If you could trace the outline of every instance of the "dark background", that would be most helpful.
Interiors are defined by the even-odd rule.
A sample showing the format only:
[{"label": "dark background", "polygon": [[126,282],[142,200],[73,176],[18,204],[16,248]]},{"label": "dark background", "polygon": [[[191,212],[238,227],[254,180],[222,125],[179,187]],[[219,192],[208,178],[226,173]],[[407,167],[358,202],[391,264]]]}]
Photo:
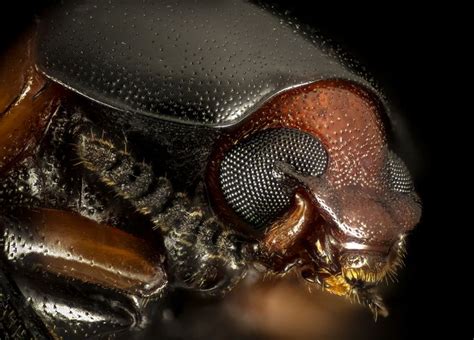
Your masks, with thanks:
[{"label": "dark background", "polygon": [[[460,47],[455,41],[461,32],[455,28],[455,22],[462,21],[456,12],[447,7],[439,8],[433,7],[416,9],[412,7],[384,3],[383,7],[347,7],[338,2],[331,6],[292,0],[294,1],[276,1],[281,7],[287,9],[303,23],[310,24],[332,39],[357,59],[378,82],[396,111],[403,117],[406,127],[403,137],[409,147],[405,150],[404,157],[416,178],[416,187],[423,201],[424,209],[422,221],[409,238],[407,263],[396,293],[388,302],[392,313],[389,319],[380,321],[374,327],[396,328],[397,332],[386,338],[438,338],[440,334],[458,333],[466,324],[470,339],[473,334],[471,326],[462,321],[467,316],[472,320],[472,281],[467,273],[472,267],[463,263],[471,258],[463,256],[459,240],[470,236],[470,221],[464,218],[463,201],[470,201],[464,194],[455,195],[453,190],[468,191],[468,183],[457,185],[457,178],[462,180],[459,155],[467,146],[468,134],[462,133],[463,117],[454,104],[462,99],[459,92],[456,96],[449,89],[460,89],[461,85],[448,77],[457,71],[461,61],[454,62],[461,53]],[[34,12],[45,3],[18,1],[14,2],[4,1],[0,13],[0,51],[31,18]],[[464,310],[455,307],[457,303],[462,303]]]}]

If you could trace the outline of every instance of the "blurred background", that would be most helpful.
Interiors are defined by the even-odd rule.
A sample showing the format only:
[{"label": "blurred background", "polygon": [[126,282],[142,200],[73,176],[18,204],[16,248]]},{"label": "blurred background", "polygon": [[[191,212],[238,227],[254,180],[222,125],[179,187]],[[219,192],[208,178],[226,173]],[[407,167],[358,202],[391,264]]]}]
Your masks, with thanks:
[{"label": "blurred background", "polygon": [[[368,311],[337,298],[316,292],[310,296],[290,282],[265,282],[254,285],[244,285],[222,304],[215,301],[195,302],[192,297],[180,294],[174,300],[181,310],[180,319],[170,321],[170,328],[160,330],[172,338],[194,338],[198,332],[209,338],[235,337],[282,339],[380,339],[437,338],[441,332],[457,333],[467,326],[468,339],[473,337],[472,326],[462,320],[472,320],[472,282],[464,275],[473,266],[465,264],[473,255],[464,255],[459,240],[470,236],[472,227],[463,206],[471,200],[463,194],[455,195],[453,189],[468,192],[470,183],[457,184],[457,178],[463,179],[462,166],[465,157],[469,134],[462,131],[464,118],[455,106],[461,99],[449,92],[453,87],[457,93],[461,86],[452,79],[448,79],[462,63],[457,57],[462,53],[454,39],[461,30],[456,30],[452,21],[462,21],[448,8],[425,7],[418,9],[398,3],[390,4],[385,2],[379,7],[346,6],[336,2],[332,4],[302,1],[273,1],[304,23],[315,27],[358,61],[382,88],[394,109],[402,118],[399,124],[403,127],[403,156],[416,179],[416,186],[424,205],[422,221],[408,239],[408,255],[405,268],[399,276],[399,283],[389,287],[385,293],[386,302],[390,310],[390,316],[375,323]],[[33,14],[49,3],[38,1],[12,1],[5,0],[0,11],[0,52],[32,18]],[[161,317],[171,317],[166,309],[160,309]],[[462,310],[454,305],[460,302],[464,305]],[[187,329],[179,335],[175,329]]]}]

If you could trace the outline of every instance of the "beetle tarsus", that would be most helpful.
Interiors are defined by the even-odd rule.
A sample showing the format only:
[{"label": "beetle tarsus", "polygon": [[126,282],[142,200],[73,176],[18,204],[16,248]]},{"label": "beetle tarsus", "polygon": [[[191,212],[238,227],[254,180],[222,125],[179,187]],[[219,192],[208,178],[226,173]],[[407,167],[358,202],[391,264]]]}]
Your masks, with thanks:
[{"label": "beetle tarsus", "polygon": [[169,264],[176,284],[186,288],[220,294],[225,293],[238,283],[245,273],[246,263],[239,240],[239,235],[226,229],[212,218],[210,218],[201,210],[190,208],[189,199],[183,196],[180,200],[176,201],[168,210],[155,219],[155,224],[162,229],[165,224],[168,231],[164,235],[164,240],[168,255]]},{"label": "beetle tarsus", "polygon": [[161,232],[168,255],[168,264],[172,276],[171,283],[178,287],[211,293],[223,293],[231,289],[243,277],[245,265],[237,234],[226,229],[204,210],[205,202],[202,192],[197,194],[194,201],[185,193],[177,193],[173,196],[172,186],[168,178],[155,176],[152,167],[145,163],[136,161],[130,153],[115,146],[111,141],[98,137],[92,134],[82,134],[77,145],[77,152],[84,167],[96,174],[102,182],[111,188],[121,197],[127,201],[140,213],[149,216],[156,229]]},{"label": "beetle tarsus", "polygon": [[143,162],[137,162],[126,149],[122,150],[118,148],[110,141],[102,137],[98,137],[93,134],[88,135],[81,134],[80,139],[77,145],[77,152],[83,166],[97,175],[103,183],[112,188],[120,196],[127,200],[140,212],[146,215],[159,213],[170,198],[172,194],[172,189],[170,181],[164,177],[155,177],[152,167],[148,164]]}]

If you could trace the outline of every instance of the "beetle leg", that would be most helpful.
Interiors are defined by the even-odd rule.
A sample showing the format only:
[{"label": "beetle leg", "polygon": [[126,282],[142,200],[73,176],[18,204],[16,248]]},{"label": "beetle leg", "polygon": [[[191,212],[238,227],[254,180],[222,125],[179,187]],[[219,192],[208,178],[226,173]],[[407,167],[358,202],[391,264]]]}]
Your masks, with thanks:
[{"label": "beetle leg", "polygon": [[88,135],[82,134],[77,144],[77,151],[81,164],[87,169],[99,177],[100,181],[110,187],[120,196],[131,203],[135,208],[139,212],[146,215],[153,215],[161,213],[165,204],[169,201],[172,194],[172,187],[170,181],[164,177],[156,177],[151,166],[143,162],[137,162],[126,149],[119,149],[110,141],[92,134]]},{"label": "beetle leg", "polygon": [[43,75],[36,70],[34,62],[34,37],[28,34],[15,45],[0,58],[0,173],[7,169],[24,155],[26,151],[35,146],[45,130],[50,119],[59,106],[59,98],[62,91],[59,87],[48,82]]},{"label": "beetle leg", "polygon": [[171,183],[164,177],[156,177],[151,166],[136,161],[131,154],[118,148],[110,141],[91,135],[82,135],[77,146],[77,152],[82,164],[88,169],[97,175],[100,180],[111,188],[121,197],[128,201],[139,212],[149,217],[163,238],[167,254],[167,261],[172,285],[188,289],[220,294],[228,291],[245,275],[245,246],[242,238],[217,222],[203,207],[207,206],[203,193],[197,193],[194,203],[185,193],[175,193],[173,201]]},{"label": "beetle leg", "polygon": [[160,295],[167,282],[166,274],[163,268],[164,258],[147,242],[111,226],[103,225],[74,213],[50,209],[40,209],[22,214],[21,217],[0,217],[0,226],[3,230],[3,251],[8,261],[16,268],[31,272],[38,271],[99,286],[142,298],[152,298]]},{"label": "beetle leg", "polygon": [[169,272],[174,285],[211,294],[224,294],[234,287],[246,274],[247,255],[251,253],[246,250],[251,244],[239,235],[223,226],[213,218],[208,216],[202,208],[204,201],[199,204],[192,204],[187,195],[179,194],[172,204],[165,212],[152,218],[156,228],[162,231],[164,242],[168,255]]},{"label": "beetle leg", "polygon": [[25,301],[24,297],[18,289],[14,281],[7,272],[2,261],[0,261],[0,334],[4,337],[1,339],[46,339],[47,330],[29,303]]},{"label": "beetle leg", "polygon": [[40,318],[53,338],[82,339],[97,336],[104,336],[138,328],[146,321],[141,310],[137,309],[128,297],[90,285],[73,282],[52,277],[42,277],[41,281],[36,277],[13,271],[12,276],[20,291]]}]

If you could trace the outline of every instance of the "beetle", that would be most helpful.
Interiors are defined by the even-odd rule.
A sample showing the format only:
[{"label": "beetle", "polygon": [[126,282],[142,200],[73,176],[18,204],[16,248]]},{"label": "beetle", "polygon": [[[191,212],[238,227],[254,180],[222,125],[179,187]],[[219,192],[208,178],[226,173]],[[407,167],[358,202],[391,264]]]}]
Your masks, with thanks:
[{"label": "beetle", "polygon": [[[226,294],[252,269],[281,275],[295,271],[311,285],[366,303],[376,315],[388,313],[375,289],[382,280],[394,274],[403,256],[405,235],[417,224],[422,210],[406,165],[390,148],[390,109],[381,92],[362,76],[350,70],[310,32],[305,31],[269,5],[241,1],[201,2],[185,1],[126,1],[101,3],[85,0],[63,3],[41,17],[37,26],[6,53],[0,68],[2,94],[0,105],[0,171],[2,178],[0,223],[5,266],[13,281],[52,334],[63,335],[73,332],[101,335],[123,329],[144,327],[147,321],[142,310],[149,300],[159,299],[173,289],[181,288],[205,294]],[[40,283],[30,279],[40,274]]]}]

